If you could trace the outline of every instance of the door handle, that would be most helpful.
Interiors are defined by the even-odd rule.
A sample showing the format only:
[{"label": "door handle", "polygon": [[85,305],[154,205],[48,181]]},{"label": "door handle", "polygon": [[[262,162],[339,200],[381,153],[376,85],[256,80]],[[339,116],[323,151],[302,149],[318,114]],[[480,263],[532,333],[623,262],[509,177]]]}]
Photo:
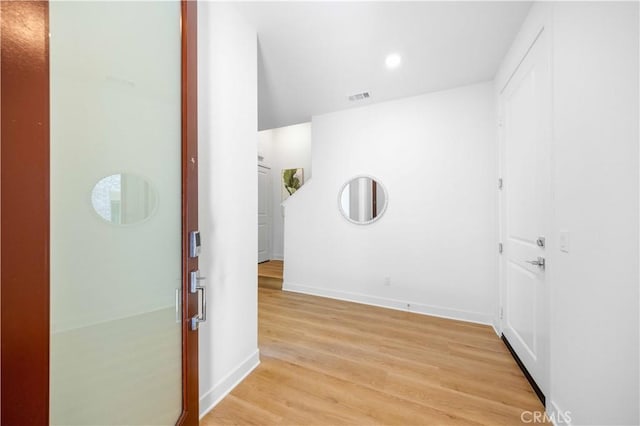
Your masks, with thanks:
[{"label": "door handle", "polygon": [[181,289],[176,288],[175,291],[175,320],[178,324],[182,322],[181,305]]},{"label": "door handle", "polygon": [[540,267],[541,269],[545,269],[546,263],[545,258],[540,256],[536,259],[538,260],[529,261],[525,261],[528,263],[532,265]]},{"label": "door handle", "polygon": [[190,318],[190,328],[194,331],[198,329],[200,323],[205,322],[207,319],[206,293],[206,288],[202,286],[196,287],[197,292],[201,292],[201,296],[200,298],[201,302],[200,313]]},{"label": "door handle", "polygon": [[200,323],[207,321],[206,289],[204,286],[199,286],[198,283],[206,279],[206,277],[200,277],[198,270],[190,272],[190,293],[194,294],[197,293],[201,293],[199,298],[201,302],[200,308],[198,314],[190,318],[190,329],[194,331],[198,329]]}]

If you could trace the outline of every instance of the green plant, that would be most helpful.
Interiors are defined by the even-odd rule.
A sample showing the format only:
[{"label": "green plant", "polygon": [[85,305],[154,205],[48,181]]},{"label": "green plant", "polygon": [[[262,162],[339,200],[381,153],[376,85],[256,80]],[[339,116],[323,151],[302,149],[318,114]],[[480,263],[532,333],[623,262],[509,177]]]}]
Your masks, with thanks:
[{"label": "green plant", "polygon": [[290,196],[300,188],[301,184],[300,180],[295,176],[297,169],[284,169],[283,172],[283,183]]}]

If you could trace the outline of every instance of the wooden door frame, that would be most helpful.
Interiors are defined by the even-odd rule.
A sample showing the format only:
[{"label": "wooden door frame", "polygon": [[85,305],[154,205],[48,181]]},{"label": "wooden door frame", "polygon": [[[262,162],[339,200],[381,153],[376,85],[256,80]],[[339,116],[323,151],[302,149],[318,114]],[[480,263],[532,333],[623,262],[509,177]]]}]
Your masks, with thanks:
[{"label": "wooden door frame", "polygon": [[[1,1],[0,6],[0,142],[0,264],[1,268],[0,303],[0,423],[4,425],[49,424],[50,265],[49,260],[50,234],[50,199],[49,22],[49,6],[47,1]],[[181,71],[182,221],[183,307],[183,411],[177,424],[196,425],[199,419],[198,376],[198,333],[188,330],[188,319],[198,312],[197,296],[188,293],[188,271],[198,269],[198,259],[188,258],[188,233],[198,228],[197,185],[197,5],[195,1],[181,0]]]},{"label": "wooden door frame", "polygon": [[197,294],[189,294],[189,272],[198,270],[198,258],[189,258],[189,232],[198,230],[198,189],[197,112],[197,2],[193,0],[181,0],[181,27],[182,33],[181,48],[181,109],[182,125],[181,134],[182,156],[182,245],[183,275],[182,296],[183,316],[182,320],[183,352],[183,412],[176,424],[183,425],[197,425],[199,421],[198,345],[198,332],[189,330],[189,321],[191,317],[198,314],[198,301]]},{"label": "wooden door frame", "polygon": [[48,424],[49,412],[49,145],[49,87],[48,2],[12,2],[0,1],[0,50],[0,113],[1,117],[0,184],[1,227],[0,232],[0,335],[1,359],[0,363],[1,387],[0,423],[4,425]]}]

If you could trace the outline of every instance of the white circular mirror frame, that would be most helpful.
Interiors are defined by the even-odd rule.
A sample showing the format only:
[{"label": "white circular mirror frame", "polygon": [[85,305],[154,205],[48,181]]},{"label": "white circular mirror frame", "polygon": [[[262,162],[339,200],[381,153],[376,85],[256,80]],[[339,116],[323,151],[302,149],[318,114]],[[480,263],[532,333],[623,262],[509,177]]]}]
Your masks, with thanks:
[{"label": "white circular mirror frame", "polygon": [[[361,225],[368,225],[373,223],[379,220],[385,213],[387,209],[389,197],[388,192],[385,186],[381,183],[379,179],[371,175],[364,174],[360,174],[352,177],[344,183],[338,193],[337,200],[338,209],[342,217],[352,224]],[[353,219],[346,215],[342,207],[342,195],[347,186],[351,184],[355,180],[359,179],[361,178],[367,178],[377,183],[376,184],[383,190],[384,194],[384,203],[379,213],[376,217],[370,220],[366,221],[358,221]]]}]

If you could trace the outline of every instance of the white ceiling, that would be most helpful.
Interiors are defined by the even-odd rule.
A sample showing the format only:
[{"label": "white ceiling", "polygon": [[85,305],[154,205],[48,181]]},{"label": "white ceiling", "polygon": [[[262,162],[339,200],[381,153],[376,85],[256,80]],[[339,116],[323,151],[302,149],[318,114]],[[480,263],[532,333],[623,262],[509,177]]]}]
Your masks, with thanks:
[{"label": "white ceiling", "polygon": [[[493,79],[501,60],[506,53],[530,7],[531,2],[263,2],[239,3],[238,7],[257,30],[259,42],[259,129],[269,129],[309,121],[311,116],[347,108],[470,84]],[[402,56],[402,66],[391,71],[384,66],[385,57],[394,51]],[[347,95],[368,90],[372,95],[368,101],[348,102]]]}]

